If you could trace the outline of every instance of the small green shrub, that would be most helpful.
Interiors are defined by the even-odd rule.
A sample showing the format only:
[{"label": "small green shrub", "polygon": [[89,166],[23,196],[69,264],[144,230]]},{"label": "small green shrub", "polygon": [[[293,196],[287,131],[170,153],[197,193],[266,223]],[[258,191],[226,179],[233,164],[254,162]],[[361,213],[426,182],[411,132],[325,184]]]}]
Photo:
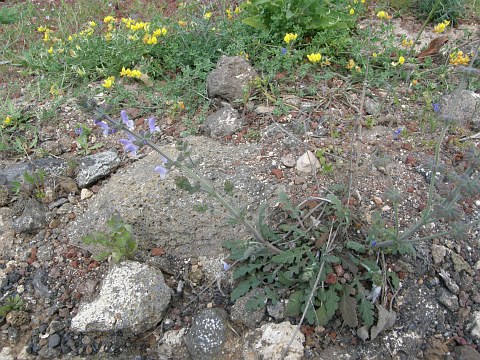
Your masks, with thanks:
[{"label": "small green shrub", "polygon": [[[432,22],[437,23],[442,21],[447,20],[451,21],[454,26],[462,19],[466,17],[466,11],[467,1],[463,0],[441,0],[440,3],[433,12],[431,19]],[[437,0],[417,0],[414,5],[415,13],[418,16],[422,19],[427,19],[427,18],[437,2]]]},{"label": "small green shrub", "polygon": [[0,306],[0,317],[5,317],[10,311],[17,310],[21,310],[25,307],[23,301],[18,294],[10,297],[5,300],[5,305]]},{"label": "small green shrub", "polygon": [[82,238],[83,242],[88,245],[93,244],[99,244],[109,248],[109,250],[103,251],[99,254],[95,255],[94,259],[98,261],[102,261],[111,256],[113,261],[117,263],[126,258],[130,258],[134,256],[137,250],[137,243],[132,235],[132,229],[130,225],[124,223],[118,214],[116,214],[107,221],[107,225],[110,229],[108,233],[102,232],[94,232]]}]

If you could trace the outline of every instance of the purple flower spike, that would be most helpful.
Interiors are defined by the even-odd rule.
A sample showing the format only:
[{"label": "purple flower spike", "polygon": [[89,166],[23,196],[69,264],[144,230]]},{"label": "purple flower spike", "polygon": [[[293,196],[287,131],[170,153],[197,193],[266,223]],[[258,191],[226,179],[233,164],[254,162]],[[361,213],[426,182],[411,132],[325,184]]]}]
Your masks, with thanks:
[{"label": "purple flower spike", "polygon": [[121,139],[118,141],[124,145],[124,150],[127,152],[131,152],[133,156],[135,156],[137,155],[137,151],[139,147],[132,142],[132,141],[125,139]]},{"label": "purple flower spike", "polygon": [[287,50],[284,46],[281,50],[281,54],[284,55],[286,55],[287,54]]},{"label": "purple flower spike", "polygon": [[153,117],[148,120],[149,125],[149,129],[150,133],[159,132],[160,132],[160,128],[157,126],[156,125],[156,121]]},{"label": "purple flower spike", "polygon": [[435,104],[432,104],[433,111],[435,112],[439,112],[440,108],[440,105],[437,103],[433,103]]},{"label": "purple flower spike", "polygon": [[103,121],[99,121],[95,123],[103,129],[103,135],[108,135],[112,133],[113,132],[106,123],[102,122]]},{"label": "purple flower spike", "polygon": [[154,168],[154,171],[158,173],[159,174],[161,179],[163,180],[168,172],[168,170],[164,167],[160,165]]},{"label": "purple flower spike", "polygon": [[135,129],[134,128],[134,125],[133,121],[129,119],[127,114],[125,110],[122,110],[121,112],[121,116],[122,120],[127,127],[131,130]]}]

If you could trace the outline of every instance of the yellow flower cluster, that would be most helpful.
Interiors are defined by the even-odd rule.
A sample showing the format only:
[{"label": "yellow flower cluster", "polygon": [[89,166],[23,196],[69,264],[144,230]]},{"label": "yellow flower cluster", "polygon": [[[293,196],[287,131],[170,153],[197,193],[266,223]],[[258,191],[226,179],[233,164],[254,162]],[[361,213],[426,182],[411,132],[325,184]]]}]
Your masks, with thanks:
[{"label": "yellow flower cluster", "polygon": [[136,69],[132,70],[128,68],[122,67],[122,69],[120,75],[121,76],[136,78],[140,78],[142,74],[141,71],[137,70]]},{"label": "yellow flower cluster", "polygon": [[308,60],[312,63],[316,63],[321,61],[322,57],[320,53],[312,53],[307,55]]},{"label": "yellow flower cluster", "polygon": [[354,60],[352,59],[351,58],[346,66],[346,68],[350,70],[354,68],[356,65]]},{"label": "yellow flower cluster", "polygon": [[296,40],[298,35],[295,33],[287,33],[284,37],[284,42],[288,44],[291,42]]},{"label": "yellow flower cluster", "polygon": [[355,12],[354,8],[351,8],[349,12],[350,15],[354,15],[355,13]]},{"label": "yellow flower cluster", "polygon": [[412,46],[414,42],[413,41],[412,39],[407,40],[407,38],[406,38],[402,40],[402,47],[408,48]]},{"label": "yellow flower cluster", "polygon": [[383,11],[379,11],[376,16],[380,19],[384,19],[387,20],[391,19],[391,16],[387,13],[389,12]]},{"label": "yellow flower cluster", "polygon": [[450,23],[450,21],[446,20],[442,21],[444,22],[438,24],[434,26],[434,32],[437,33],[442,33]]},{"label": "yellow flower cluster", "polygon": [[103,22],[108,24],[113,22],[114,24],[117,21],[116,18],[115,18],[112,16],[106,16],[103,21]]},{"label": "yellow flower cluster", "polygon": [[3,126],[2,127],[8,126],[12,124],[12,118],[10,116],[6,116],[3,122]]},{"label": "yellow flower cluster", "polygon": [[37,28],[37,31],[44,34],[44,42],[48,42],[48,41],[52,40],[50,35],[53,33],[53,30],[50,29],[46,27],[42,26],[41,26]]},{"label": "yellow flower cluster", "polygon": [[450,58],[449,63],[456,66],[461,65],[468,65],[470,61],[470,58],[468,54],[464,54],[462,51],[458,51],[455,53],[453,53],[449,55]]},{"label": "yellow flower cluster", "polygon": [[115,80],[115,77],[113,76],[111,76],[104,80],[104,82],[102,84],[103,87],[107,89],[111,88],[114,84]]},{"label": "yellow flower cluster", "polygon": [[209,20],[211,18],[212,14],[211,12],[206,12],[204,15],[204,19]]},{"label": "yellow flower cluster", "polygon": [[179,20],[181,21],[178,21],[178,25],[182,27],[186,27],[187,26],[187,22],[183,21]]}]

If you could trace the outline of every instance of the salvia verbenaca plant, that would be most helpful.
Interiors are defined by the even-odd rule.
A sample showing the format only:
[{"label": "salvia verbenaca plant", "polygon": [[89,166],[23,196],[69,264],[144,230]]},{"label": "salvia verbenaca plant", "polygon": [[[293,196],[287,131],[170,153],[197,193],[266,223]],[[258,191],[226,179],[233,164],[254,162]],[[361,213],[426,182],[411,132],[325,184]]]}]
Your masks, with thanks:
[{"label": "salvia verbenaca plant", "polygon": [[[160,131],[153,117],[148,120],[149,128],[149,132],[134,132],[134,122],[129,119],[126,111],[121,110],[121,120],[115,120],[110,116],[99,106],[92,100],[88,100],[82,99],[79,103],[81,107],[88,111],[93,112],[95,117],[94,121],[96,125],[102,128],[104,135],[108,135],[118,131],[122,131],[127,135],[127,139],[120,139],[125,151],[130,153],[135,156],[140,147],[147,146],[151,148],[161,156],[161,163],[156,165],[153,170],[159,174],[163,180],[170,169],[176,167],[185,173],[187,177],[180,177],[176,179],[176,185],[180,188],[190,192],[203,191],[211,196],[215,199],[225,208],[235,221],[243,224],[254,238],[257,243],[268,248],[272,253],[281,253],[280,249],[266,240],[262,235],[245,217],[242,213],[236,209],[227,201],[221,195],[214,187],[212,183],[199,174],[194,171],[186,160],[189,156],[188,145],[184,142],[180,142],[177,146],[181,153],[175,160],[164,152],[151,141],[151,136],[156,132]],[[188,178],[194,181],[193,186],[188,179]]]}]

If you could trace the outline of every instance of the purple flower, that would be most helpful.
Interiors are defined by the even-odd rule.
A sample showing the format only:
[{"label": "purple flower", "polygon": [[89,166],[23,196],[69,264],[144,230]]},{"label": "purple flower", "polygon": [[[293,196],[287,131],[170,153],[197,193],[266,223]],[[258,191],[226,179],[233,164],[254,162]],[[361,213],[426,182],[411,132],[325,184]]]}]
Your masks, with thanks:
[{"label": "purple flower", "polygon": [[159,132],[160,132],[160,128],[157,126],[156,125],[156,121],[153,117],[148,120],[149,125],[149,129],[150,133]]},{"label": "purple flower", "polygon": [[371,242],[371,246],[373,247],[377,245],[377,240],[376,242],[375,240]]},{"label": "purple flower", "polygon": [[121,118],[124,123],[127,127],[128,129],[132,130],[134,129],[134,125],[133,121],[129,119],[127,114],[125,110],[122,110],[121,113]]},{"label": "purple flower", "polygon": [[281,50],[281,54],[284,55],[286,55],[287,54],[287,50],[284,46]]},{"label": "purple flower", "polygon": [[99,126],[103,129],[103,135],[108,135],[114,132],[116,131],[114,129],[110,129],[108,125],[105,123],[101,121],[97,121],[95,124]]},{"label": "purple flower", "polygon": [[159,174],[161,179],[163,180],[168,172],[168,170],[164,167],[160,165],[156,166],[153,170]]},{"label": "purple flower", "polygon": [[77,136],[81,136],[83,132],[83,128],[79,127],[77,127],[74,131]]},{"label": "purple flower", "polygon": [[440,108],[440,105],[437,103],[433,103],[435,104],[432,104],[433,111],[435,112],[439,112]]},{"label": "purple flower", "polygon": [[394,132],[394,136],[393,134],[394,139],[395,139],[399,138],[403,130],[403,128],[401,127],[399,128],[397,128]]},{"label": "purple flower", "polygon": [[231,265],[222,260],[223,267],[224,271],[228,271],[230,269]]},{"label": "purple flower", "polygon": [[136,145],[130,140],[125,139],[121,139],[118,141],[124,145],[124,150],[127,152],[131,152],[133,156],[135,156],[137,155],[137,151],[139,147]]}]

